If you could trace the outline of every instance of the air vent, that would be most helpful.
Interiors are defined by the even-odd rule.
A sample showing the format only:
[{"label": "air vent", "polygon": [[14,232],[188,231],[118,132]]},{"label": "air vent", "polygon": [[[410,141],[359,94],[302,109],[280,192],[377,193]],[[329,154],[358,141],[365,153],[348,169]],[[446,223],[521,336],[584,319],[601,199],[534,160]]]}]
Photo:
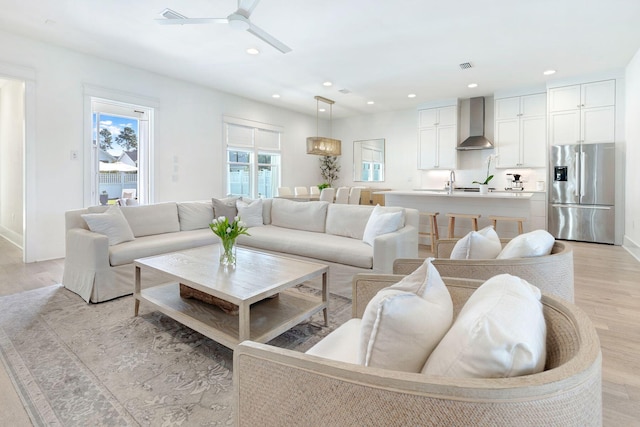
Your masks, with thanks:
[{"label": "air vent", "polygon": [[464,62],[464,63],[459,64],[459,67],[463,70],[472,68],[473,66],[472,64],[468,62]]},{"label": "air vent", "polygon": [[353,93],[350,90],[346,89],[340,89],[339,92],[343,94],[348,94]]},{"label": "air vent", "polygon": [[184,19],[187,17],[185,16],[180,14],[170,9],[166,8],[166,9],[162,11],[160,15],[167,19]]}]

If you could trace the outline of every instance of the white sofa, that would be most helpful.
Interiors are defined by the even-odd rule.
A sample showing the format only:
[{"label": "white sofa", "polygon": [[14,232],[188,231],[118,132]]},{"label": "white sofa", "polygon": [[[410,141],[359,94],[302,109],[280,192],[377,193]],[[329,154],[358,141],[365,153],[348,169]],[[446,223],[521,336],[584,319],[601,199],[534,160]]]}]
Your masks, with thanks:
[{"label": "white sofa", "polygon": [[[103,213],[108,207],[98,206],[68,211],[65,214],[66,230],[66,254],[62,285],[80,295],[86,302],[100,302],[133,293],[134,259],[218,243],[218,239],[208,227],[215,214],[211,201],[171,202],[120,208],[136,239],[110,246],[106,235],[90,231],[82,215],[89,213]],[[262,225],[249,228],[250,236],[240,236],[237,244],[262,250],[315,259],[333,266],[349,266],[349,287],[351,275],[361,271],[392,273],[395,258],[416,258],[418,253],[418,213],[415,209],[381,208],[386,212],[403,211],[404,225],[397,231],[377,236],[372,247],[362,241],[365,226],[374,207],[355,205],[337,205],[326,202],[296,202],[283,199],[262,199]],[[144,280],[152,281],[157,278],[150,277]]]}]

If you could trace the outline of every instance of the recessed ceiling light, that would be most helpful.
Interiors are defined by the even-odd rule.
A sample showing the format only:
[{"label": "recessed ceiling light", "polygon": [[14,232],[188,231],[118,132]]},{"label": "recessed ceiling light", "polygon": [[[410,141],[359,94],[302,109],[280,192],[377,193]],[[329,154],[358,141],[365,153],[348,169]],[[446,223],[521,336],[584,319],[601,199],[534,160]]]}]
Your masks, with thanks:
[{"label": "recessed ceiling light", "polygon": [[367,104],[369,105],[373,105],[374,103],[374,101],[368,101]]},{"label": "recessed ceiling light", "polygon": [[552,75],[556,73],[556,70],[550,69],[548,70],[546,70],[542,73],[545,75]]},{"label": "recessed ceiling light", "polygon": [[275,99],[280,98],[280,95],[278,94],[274,94],[273,93],[272,98],[277,98]]},{"label": "recessed ceiling light", "polygon": [[326,81],[322,84],[326,87],[329,87],[333,85],[334,84],[330,81]]},{"label": "recessed ceiling light", "polygon": [[408,98],[415,98],[416,96],[416,94],[412,93],[410,94],[408,94]]},{"label": "recessed ceiling light", "polygon": [[327,110],[324,108],[319,108],[318,111],[320,112],[324,112]]},{"label": "recessed ceiling light", "polygon": [[472,84],[468,84],[469,89],[470,88],[474,88],[478,87],[478,84],[476,83],[470,83]]},{"label": "recessed ceiling light", "polygon": [[256,48],[248,48],[246,51],[247,54],[253,55],[257,55],[261,52]]}]

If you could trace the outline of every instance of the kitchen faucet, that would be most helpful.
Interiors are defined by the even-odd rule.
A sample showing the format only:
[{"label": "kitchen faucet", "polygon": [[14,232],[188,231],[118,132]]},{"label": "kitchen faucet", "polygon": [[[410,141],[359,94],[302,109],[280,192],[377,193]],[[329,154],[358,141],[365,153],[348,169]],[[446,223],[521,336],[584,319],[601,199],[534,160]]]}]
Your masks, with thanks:
[{"label": "kitchen faucet", "polygon": [[455,179],[455,171],[453,170],[450,171],[449,179],[449,183],[448,194],[452,194],[453,192],[454,185]]}]

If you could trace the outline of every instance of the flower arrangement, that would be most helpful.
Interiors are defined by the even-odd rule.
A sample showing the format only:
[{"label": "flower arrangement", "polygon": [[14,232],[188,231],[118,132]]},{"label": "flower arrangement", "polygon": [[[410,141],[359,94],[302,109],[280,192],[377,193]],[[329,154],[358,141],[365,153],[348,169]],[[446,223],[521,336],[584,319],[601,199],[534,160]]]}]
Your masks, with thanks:
[{"label": "flower arrangement", "polygon": [[231,223],[225,216],[221,216],[214,219],[209,225],[214,234],[220,237],[221,240],[222,250],[220,254],[220,263],[226,265],[236,265],[235,244],[236,238],[240,235],[251,235],[246,231],[249,230],[237,215]]},{"label": "flower arrangement", "polygon": [[483,185],[487,185],[494,176],[489,174],[490,169],[491,161],[493,157],[492,155],[489,155],[486,160],[487,164],[487,170],[486,179],[482,182],[476,181],[474,181],[471,183]]}]

